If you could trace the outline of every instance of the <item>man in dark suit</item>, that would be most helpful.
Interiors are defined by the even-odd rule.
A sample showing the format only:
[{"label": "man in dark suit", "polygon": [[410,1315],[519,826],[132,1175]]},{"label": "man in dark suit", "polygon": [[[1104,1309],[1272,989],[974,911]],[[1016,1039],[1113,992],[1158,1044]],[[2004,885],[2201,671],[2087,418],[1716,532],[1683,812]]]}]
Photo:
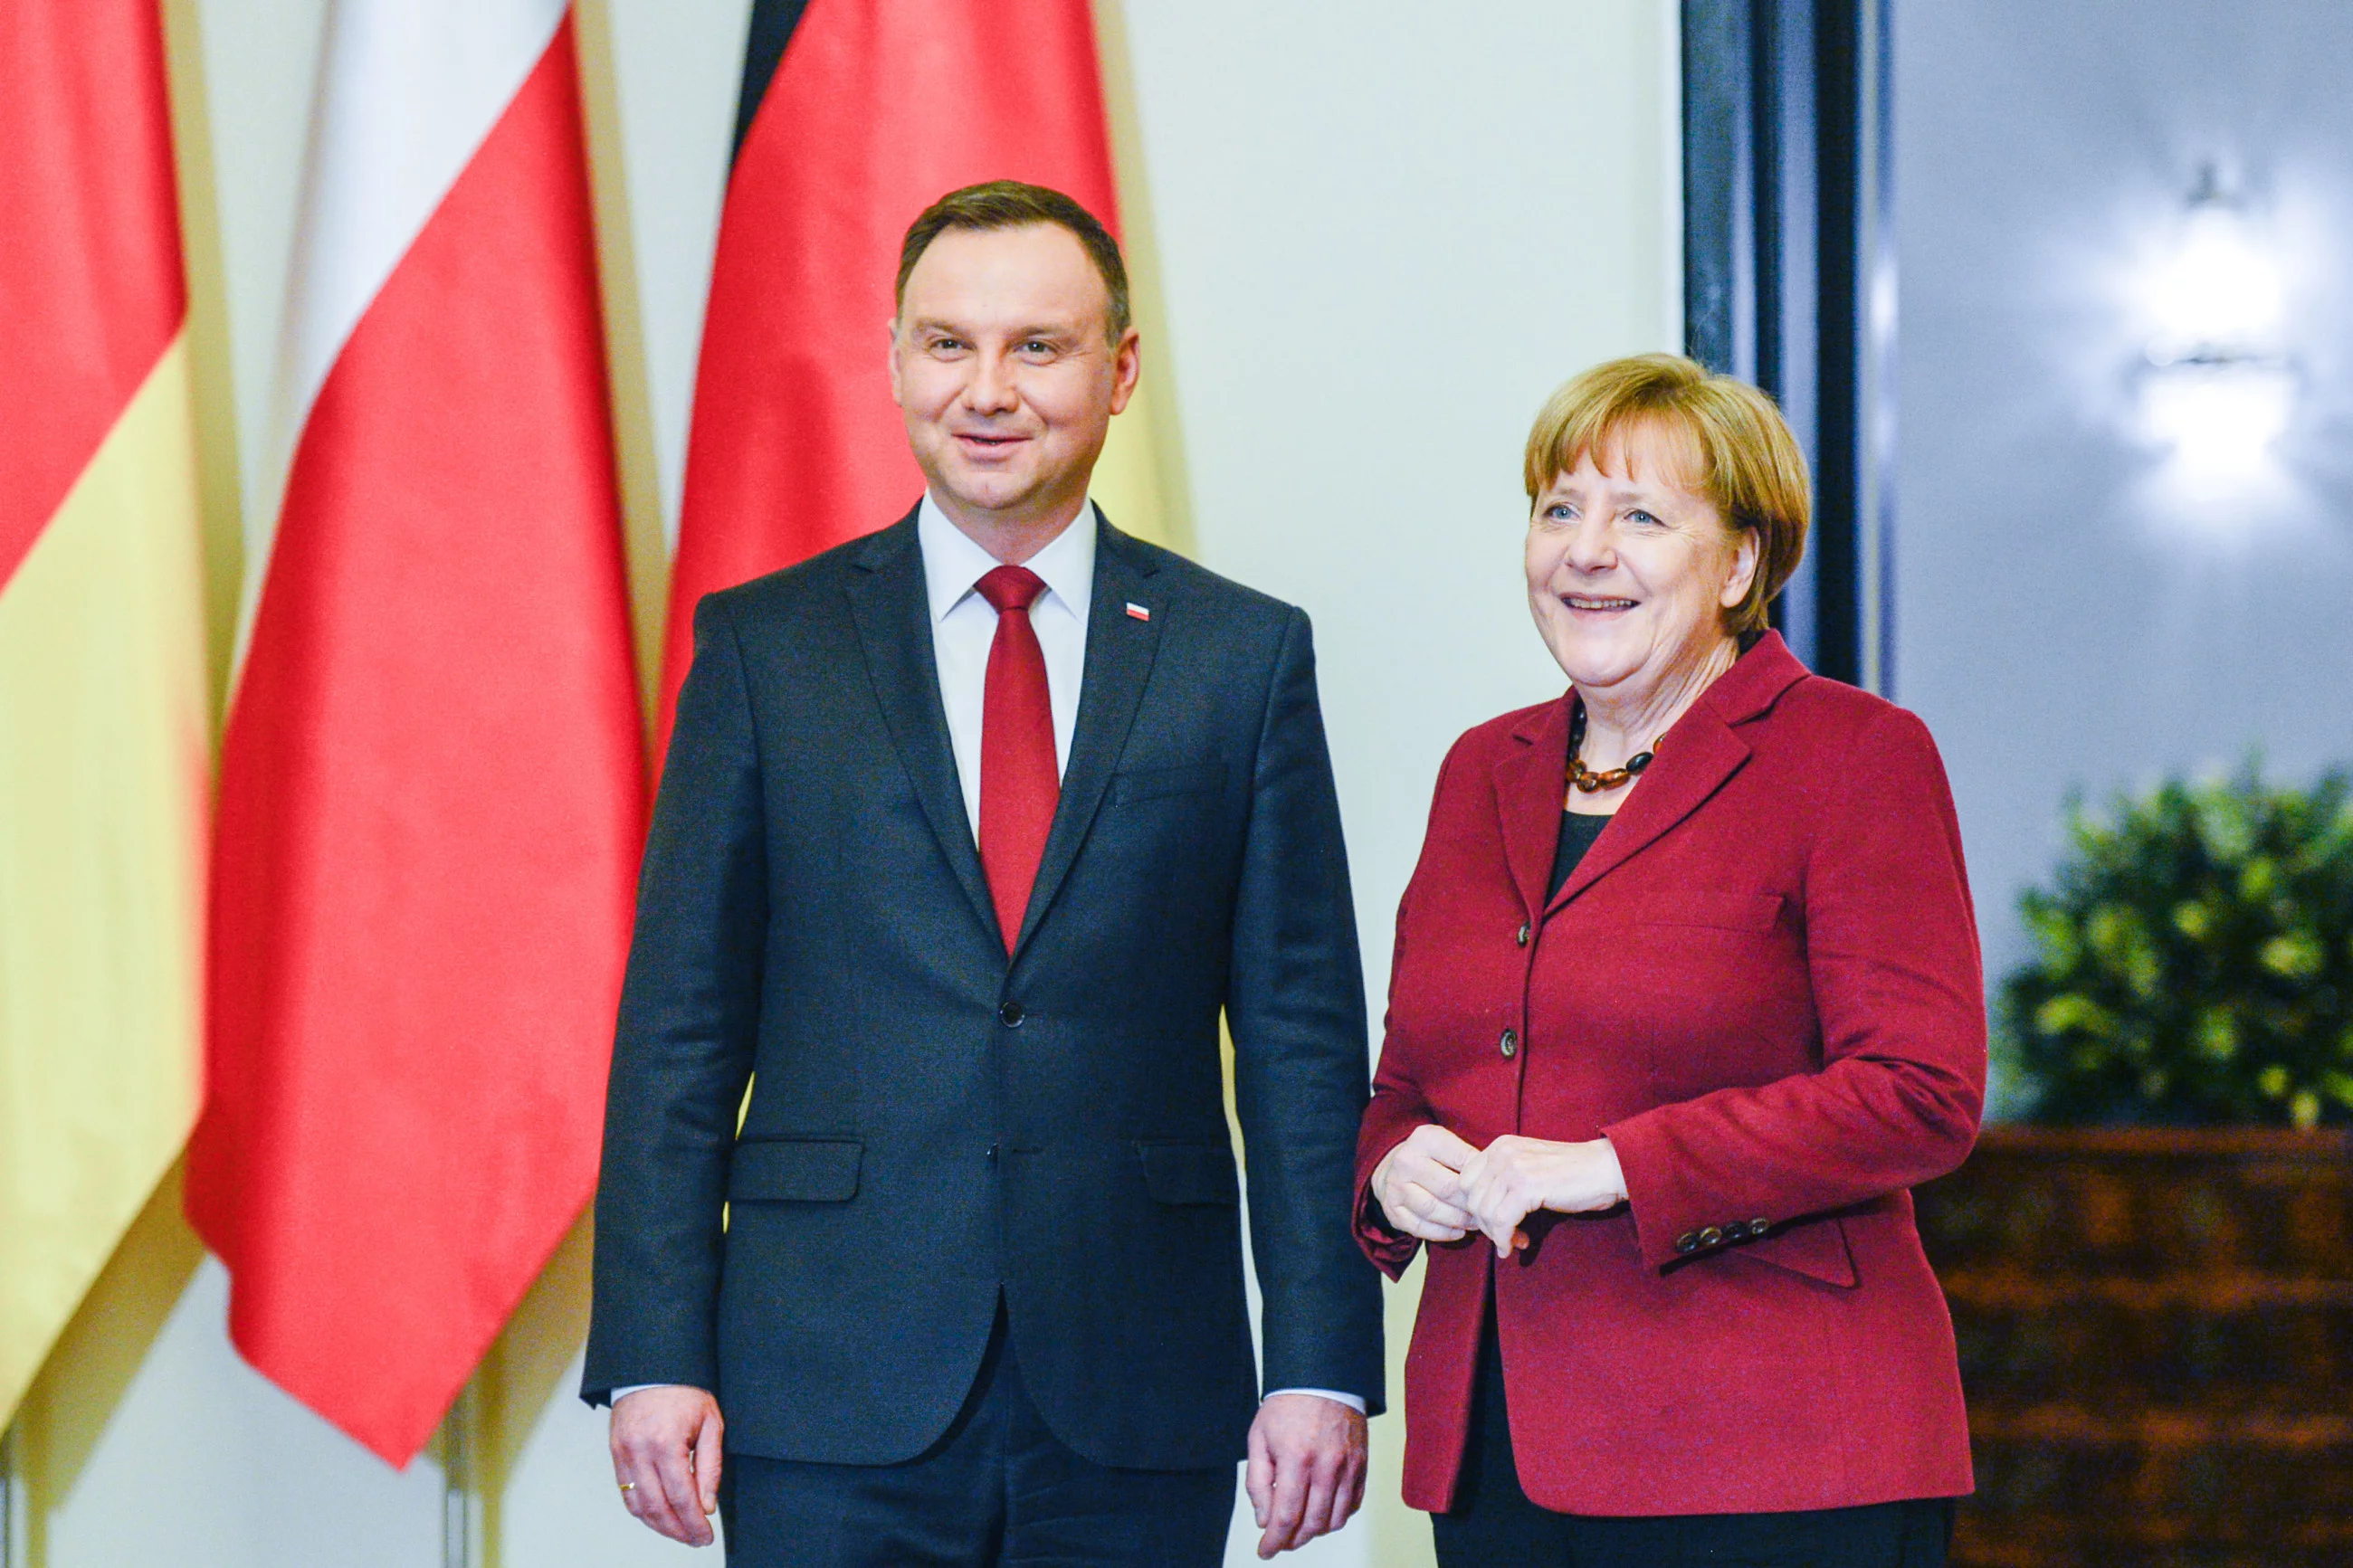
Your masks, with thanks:
[{"label": "man in dark suit", "polygon": [[[902,254],[891,375],[927,493],[896,526],[702,602],[646,860],[610,1084],[585,1396],[615,1400],[611,1451],[630,1511],[673,1539],[704,1544],[716,1505],[738,1563],[1218,1563],[1242,1459],[1267,1557],[1343,1524],[1362,1497],[1366,1419],[1383,1386],[1377,1283],[1349,1236],[1355,1130],[1366,1089],[1363,993],[1345,863],[1304,615],[1116,531],[1086,500],[1090,472],[1137,378],[1137,342],[1116,244],[1083,209],[1055,192],[1003,182],[951,194],[916,220]],[[1238,1185],[1219,1077],[1219,1013],[1231,1025],[1269,1395],[1259,1398],[1242,1275]]]}]

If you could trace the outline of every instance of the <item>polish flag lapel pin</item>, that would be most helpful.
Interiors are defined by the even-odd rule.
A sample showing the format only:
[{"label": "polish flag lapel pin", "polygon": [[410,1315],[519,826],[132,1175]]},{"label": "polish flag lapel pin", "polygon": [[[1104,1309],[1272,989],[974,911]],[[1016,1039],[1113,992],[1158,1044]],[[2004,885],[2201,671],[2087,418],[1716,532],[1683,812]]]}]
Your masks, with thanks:
[{"label": "polish flag lapel pin", "polygon": [[1150,622],[1150,610],[1143,605],[1131,601],[1125,603],[1125,612],[1127,616],[1140,622]]}]

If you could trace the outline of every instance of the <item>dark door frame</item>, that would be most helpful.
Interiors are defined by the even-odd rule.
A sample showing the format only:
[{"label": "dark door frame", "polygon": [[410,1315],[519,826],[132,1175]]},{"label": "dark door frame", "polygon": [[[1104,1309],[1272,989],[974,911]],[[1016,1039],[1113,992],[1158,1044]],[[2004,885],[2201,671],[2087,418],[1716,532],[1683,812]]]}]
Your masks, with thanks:
[{"label": "dark door frame", "polygon": [[1704,364],[1758,384],[1777,398],[1805,448],[1816,479],[1813,525],[1806,559],[1777,606],[1777,621],[1801,658],[1818,672],[1885,693],[1893,687],[1893,512],[1894,283],[1889,99],[1891,0],[1682,0],[1685,352]]}]

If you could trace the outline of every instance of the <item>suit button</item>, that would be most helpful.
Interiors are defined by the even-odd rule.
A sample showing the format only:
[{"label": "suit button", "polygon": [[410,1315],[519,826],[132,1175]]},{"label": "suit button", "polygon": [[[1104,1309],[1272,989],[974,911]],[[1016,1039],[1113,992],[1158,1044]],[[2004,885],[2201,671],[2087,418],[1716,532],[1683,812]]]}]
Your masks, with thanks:
[{"label": "suit button", "polygon": [[987,1148],[986,1156],[987,1163],[993,1165],[998,1162],[999,1147],[997,1143],[992,1142]]},{"label": "suit button", "polygon": [[1743,1222],[1735,1221],[1724,1227],[1725,1241],[1730,1242],[1738,1242],[1747,1239],[1750,1234],[1748,1226]]},{"label": "suit button", "polygon": [[1700,1230],[1696,1239],[1700,1247],[1714,1247],[1722,1244],[1725,1239],[1724,1232],[1718,1227],[1711,1226]]},{"label": "suit button", "polygon": [[1761,1238],[1770,1230],[1770,1223],[1767,1219],[1760,1217],[1748,1221],[1748,1232],[1752,1238]]},{"label": "suit button", "polygon": [[1674,1250],[1679,1254],[1687,1255],[1696,1251],[1700,1244],[1698,1232],[1687,1231],[1677,1237],[1673,1243]]},{"label": "suit button", "polygon": [[1528,944],[1531,935],[1531,926],[1527,923],[1524,922],[1518,929],[1516,935],[1516,944],[1524,948]]},{"label": "suit button", "polygon": [[1507,1027],[1503,1031],[1499,1044],[1499,1049],[1503,1057],[1508,1059],[1514,1058],[1517,1052],[1518,1041],[1515,1031]]},{"label": "suit button", "polygon": [[1024,1010],[1017,1001],[1006,1000],[997,1010],[997,1016],[1003,1026],[1009,1028],[1021,1026],[1026,1016]]}]

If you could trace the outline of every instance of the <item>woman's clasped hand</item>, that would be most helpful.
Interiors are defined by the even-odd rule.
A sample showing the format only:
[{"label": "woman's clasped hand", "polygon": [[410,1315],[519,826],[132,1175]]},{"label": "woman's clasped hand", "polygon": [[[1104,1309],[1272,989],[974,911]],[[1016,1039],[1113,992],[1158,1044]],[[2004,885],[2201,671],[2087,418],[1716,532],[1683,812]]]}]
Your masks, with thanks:
[{"label": "woman's clasped hand", "polygon": [[1369,1185],[1390,1225],[1421,1240],[1443,1244],[1462,1241],[1474,1230],[1487,1237],[1502,1258],[1530,1245],[1521,1222],[1538,1210],[1569,1214],[1607,1211],[1627,1201],[1623,1173],[1608,1138],[1562,1142],[1507,1133],[1482,1151],[1455,1133],[1435,1123],[1424,1123],[1379,1163]]}]

